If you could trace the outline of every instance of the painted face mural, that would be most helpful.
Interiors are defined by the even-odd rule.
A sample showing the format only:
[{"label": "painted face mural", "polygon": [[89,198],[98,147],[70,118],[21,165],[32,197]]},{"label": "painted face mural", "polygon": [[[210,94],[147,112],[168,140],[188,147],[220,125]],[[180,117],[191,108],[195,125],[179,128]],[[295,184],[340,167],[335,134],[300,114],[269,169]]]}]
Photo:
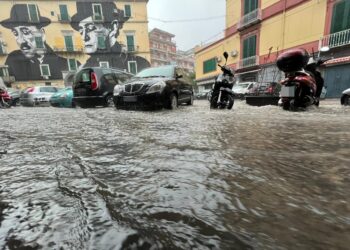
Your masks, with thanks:
[{"label": "painted face mural", "polygon": [[110,31],[101,24],[98,24],[94,23],[92,17],[89,17],[79,22],[79,31],[82,37],[84,44],[84,48],[85,52],[89,54],[94,53],[96,52],[99,46],[99,39],[101,39],[105,46],[106,41],[106,37],[109,35]]},{"label": "painted face mural", "polygon": [[[99,49],[104,50],[110,48],[117,44],[117,38],[119,34],[119,29],[123,27],[123,23],[127,21],[129,17],[125,17],[124,12],[118,9],[113,1],[109,2],[107,1],[101,4],[97,4],[86,2],[77,2],[77,12],[71,19],[71,24],[72,28],[78,31],[81,35],[84,45],[84,52],[90,54],[97,53]],[[96,16],[100,17],[102,19],[97,21]]]},{"label": "painted face mural", "polygon": [[[11,9],[9,18],[0,22],[2,26],[12,31],[13,34],[19,49],[13,51],[7,56],[5,64],[8,66],[10,75],[13,75],[17,81],[60,79],[62,79],[62,72],[68,70],[67,59],[56,54],[46,42],[44,27],[48,26],[51,22],[49,18],[41,16],[39,7],[35,4],[14,4]],[[36,22],[33,22],[33,18],[35,18]]]},{"label": "painted face mural", "polygon": [[22,52],[26,58],[32,58],[35,54],[36,53],[40,55],[44,54],[44,50],[45,34],[43,29],[38,29],[37,27],[33,26],[18,26],[12,28],[12,32],[16,39],[17,44]]}]

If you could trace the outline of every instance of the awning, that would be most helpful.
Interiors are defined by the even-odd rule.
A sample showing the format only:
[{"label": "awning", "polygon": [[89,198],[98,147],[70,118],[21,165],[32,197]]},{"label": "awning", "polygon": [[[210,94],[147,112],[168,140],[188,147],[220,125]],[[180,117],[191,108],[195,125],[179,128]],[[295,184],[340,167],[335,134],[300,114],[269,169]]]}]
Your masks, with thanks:
[{"label": "awning", "polygon": [[332,59],[324,63],[324,65],[329,66],[335,64],[349,63],[350,61],[350,56],[345,56],[347,57],[341,57]]},{"label": "awning", "polygon": [[203,85],[210,84],[214,83],[216,78],[218,77],[216,76],[212,77],[203,79],[196,80],[197,85]]},{"label": "awning", "polygon": [[242,75],[256,72],[261,71],[261,69],[255,69],[257,70],[253,70],[244,72],[237,73],[234,75]]}]

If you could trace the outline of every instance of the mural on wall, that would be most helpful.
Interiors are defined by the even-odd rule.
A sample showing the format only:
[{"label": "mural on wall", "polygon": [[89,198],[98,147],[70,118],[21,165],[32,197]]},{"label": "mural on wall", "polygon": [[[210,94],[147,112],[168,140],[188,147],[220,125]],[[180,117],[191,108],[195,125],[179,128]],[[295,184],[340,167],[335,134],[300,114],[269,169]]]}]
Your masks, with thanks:
[{"label": "mural on wall", "polygon": [[[100,10],[95,10],[94,7],[95,3],[89,2],[77,2],[77,13],[71,18],[71,27],[80,33],[84,44],[84,51],[91,56],[87,61],[84,66],[99,66],[99,62],[108,62],[110,67],[125,69],[128,69],[128,61],[136,61],[138,68],[142,69],[150,66],[150,63],[142,57],[136,56],[122,51],[122,46],[117,41],[118,35],[124,24],[129,18],[124,16],[124,11],[117,9],[116,5],[112,2],[105,2],[101,4],[102,9],[100,11],[101,18],[106,21],[101,22],[96,20],[96,13]],[[103,45],[99,44],[99,38],[102,39]]]},{"label": "mural on wall", "polygon": [[[3,27],[11,30],[19,49],[11,52],[7,57],[5,64],[8,65],[10,75],[15,76],[16,81],[26,81],[50,79],[48,80],[62,79],[62,73],[69,70],[67,58],[58,55],[49,45],[46,41],[46,35],[57,36],[60,31],[55,34],[46,34],[44,28],[51,24],[51,19],[40,15],[39,6],[32,4],[14,4],[11,9],[9,18],[0,22]],[[113,1],[106,1],[104,2],[76,2],[77,12],[72,17],[69,22],[72,29],[79,32],[82,39],[86,61],[83,65],[76,59],[77,66],[83,67],[99,66],[103,63],[108,66],[127,70],[130,69],[129,61],[137,65],[137,71],[150,67],[150,63],[144,58],[127,52],[124,46],[117,41],[120,31],[123,27],[124,23],[128,21],[129,17],[125,17],[124,11],[118,9]],[[33,11],[38,20],[33,23]],[[75,57],[77,54],[71,54],[69,58]],[[65,25],[64,30],[68,30]],[[55,44],[51,47],[55,48]]]},{"label": "mural on wall", "polygon": [[35,80],[44,79],[42,76],[42,70],[47,70],[47,68],[41,68],[40,65],[49,65],[49,71],[50,79],[62,79],[62,71],[67,69],[67,61],[66,59],[55,54],[45,41],[45,32],[44,27],[50,24],[50,19],[41,16],[38,9],[38,22],[31,22],[26,4],[16,4],[11,7],[10,18],[2,21],[1,25],[6,28],[11,30],[17,44],[20,49],[14,51],[9,54],[5,63],[9,68],[9,74],[15,76],[16,80]]}]

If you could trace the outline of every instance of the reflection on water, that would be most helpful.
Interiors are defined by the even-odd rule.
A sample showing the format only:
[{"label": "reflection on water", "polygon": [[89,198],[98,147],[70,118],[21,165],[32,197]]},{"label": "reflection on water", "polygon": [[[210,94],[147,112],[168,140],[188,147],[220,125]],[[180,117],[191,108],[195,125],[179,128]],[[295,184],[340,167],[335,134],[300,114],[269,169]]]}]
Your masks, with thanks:
[{"label": "reflection on water", "polygon": [[350,208],[349,189],[350,109],[342,107],[336,102],[325,102],[320,108],[298,113],[285,112],[277,107],[251,107],[237,101],[232,111],[209,110],[207,101],[197,101],[193,107],[181,107],[176,111],[139,112],[131,111],[117,111],[112,108],[94,109],[15,108],[1,111],[0,130],[0,143],[7,154],[0,154],[0,249],[146,249],[348,249],[350,242]]}]

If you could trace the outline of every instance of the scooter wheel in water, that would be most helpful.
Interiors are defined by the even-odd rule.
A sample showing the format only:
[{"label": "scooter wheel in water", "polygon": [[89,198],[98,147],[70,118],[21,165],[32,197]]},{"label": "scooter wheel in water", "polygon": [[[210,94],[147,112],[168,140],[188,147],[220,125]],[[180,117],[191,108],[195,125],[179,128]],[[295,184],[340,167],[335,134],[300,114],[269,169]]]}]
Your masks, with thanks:
[{"label": "scooter wheel in water", "polygon": [[218,98],[218,96],[212,96],[211,100],[210,101],[210,107],[211,109],[215,109],[218,108],[218,102],[217,104]]},{"label": "scooter wheel in water", "polygon": [[234,100],[232,96],[228,96],[228,104],[227,109],[230,109],[228,110],[232,109],[232,108],[234,104]]}]

